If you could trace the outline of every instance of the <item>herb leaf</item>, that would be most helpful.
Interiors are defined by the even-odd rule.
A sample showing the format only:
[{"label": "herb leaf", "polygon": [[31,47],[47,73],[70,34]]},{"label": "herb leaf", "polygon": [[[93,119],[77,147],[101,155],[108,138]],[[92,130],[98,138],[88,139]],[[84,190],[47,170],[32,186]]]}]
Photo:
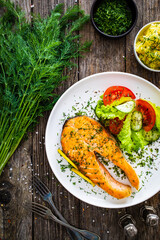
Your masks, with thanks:
[{"label": "herb leaf", "polygon": [[131,25],[132,21],[132,15],[131,11],[128,6],[126,0],[106,0],[102,2],[97,9],[96,14],[95,12],[94,20],[100,30],[105,33],[109,35],[115,35],[113,36],[119,35],[127,31]]},{"label": "herb leaf", "polygon": [[0,106],[0,174],[5,165],[18,146],[21,140],[26,133],[36,122],[37,117],[42,115],[44,111],[52,109],[53,105],[57,100],[59,96],[53,93],[56,87],[60,85],[62,81],[68,79],[63,74],[64,69],[69,69],[74,65],[71,60],[80,56],[82,52],[89,50],[91,42],[86,42],[82,44],[78,41],[80,37],[75,31],[79,30],[89,19],[80,8],[76,5],[68,9],[63,15],[63,5],[59,4],[46,19],[34,16],[32,24],[28,23],[23,12],[18,7],[14,8],[14,5],[8,0],[0,0],[0,6],[5,8],[4,14],[0,18]]}]

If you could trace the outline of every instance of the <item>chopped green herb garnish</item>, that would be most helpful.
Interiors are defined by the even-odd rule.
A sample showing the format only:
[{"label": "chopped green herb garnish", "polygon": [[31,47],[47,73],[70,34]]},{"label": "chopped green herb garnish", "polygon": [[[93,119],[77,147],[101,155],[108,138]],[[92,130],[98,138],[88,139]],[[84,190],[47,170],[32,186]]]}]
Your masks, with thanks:
[{"label": "chopped green herb garnish", "polygon": [[130,27],[132,22],[132,15],[131,11],[128,6],[126,0],[106,0],[101,3],[97,9],[96,14],[95,12],[94,20],[100,30],[105,33],[109,35],[118,35],[122,34],[127,31]]},{"label": "chopped green herb garnish", "polygon": [[60,167],[61,167],[61,171],[64,172],[66,172],[64,171],[68,168],[72,168],[71,167],[70,165],[65,165],[61,164]]}]

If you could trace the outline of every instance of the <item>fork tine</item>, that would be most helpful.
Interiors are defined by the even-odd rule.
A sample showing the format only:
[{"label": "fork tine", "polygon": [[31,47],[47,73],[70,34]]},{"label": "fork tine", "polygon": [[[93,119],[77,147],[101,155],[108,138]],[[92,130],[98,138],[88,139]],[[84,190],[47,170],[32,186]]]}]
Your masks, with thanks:
[{"label": "fork tine", "polygon": [[38,186],[40,185],[35,182],[33,182],[33,185],[38,193],[39,193],[42,198],[44,197],[45,193],[41,188],[42,187]]},{"label": "fork tine", "polygon": [[76,238],[79,239],[83,239],[82,236],[83,236],[88,239],[91,239],[100,240],[100,238],[97,234],[90,232],[86,230],[82,230],[75,227],[69,224],[64,222],[59,219],[52,213],[50,209],[42,205],[33,202],[31,203],[26,203],[25,208],[26,206],[26,209],[30,210],[35,213],[39,215],[40,216],[44,217],[46,219],[51,219],[56,222],[68,228],[73,231],[75,231],[83,235],[78,235],[82,238]]},{"label": "fork tine", "polygon": [[49,191],[49,190],[45,184],[41,181],[41,179],[36,176],[33,177],[36,179],[37,183],[39,183],[39,185],[41,185],[45,192],[48,193]]},{"label": "fork tine", "polygon": [[38,215],[42,217],[45,217],[46,219],[50,219],[52,215],[52,213],[50,209],[45,206],[39,204],[34,202],[30,203],[26,203],[25,205],[23,205],[25,209],[35,213]]},{"label": "fork tine", "polygon": [[32,201],[31,206],[37,209],[38,209],[45,211],[49,209],[46,207],[46,206],[38,204],[38,203],[33,202]]},{"label": "fork tine", "polygon": [[33,208],[29,208],[27,207],[26,209],[42,217],[45,217],[43,216],[47,217],[46,216],[47,215],[42,212],[38,211],[38,210]]},{"label": "fork tine", "polygon": [[38,214],[41,214],[41,216],[44,215],[42,216],[46,215],[46,212],[47,208],[45,208],[45,207],[35,203],[26,203],[24,207],[29,210],[34,212]]},{"label": "fork tine", "polygon": [[48,217],[45,215],[40,213],[33,209],[31,210],[30,211],[42,217],[45,217],[43,216]]},{"label": "fork tine", "polygon": [[42,186],[38,186],[40,185],[34,182],[33,185],[38,193],[40,194],[42,198],[46,195],[48,194],[45,192],[44,191],[41,187]]},{"label": "fork tine", "polygon": [[34,179],[33,183],[36,189],[40,194],[42,197],[50,192],[49,191],[49,190],[38,177],[34,176],[33,181]]}]

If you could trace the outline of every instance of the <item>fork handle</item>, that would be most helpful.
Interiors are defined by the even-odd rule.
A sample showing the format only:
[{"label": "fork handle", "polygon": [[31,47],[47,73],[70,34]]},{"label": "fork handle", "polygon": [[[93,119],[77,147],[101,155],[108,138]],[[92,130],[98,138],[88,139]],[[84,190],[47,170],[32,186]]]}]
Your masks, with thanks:
[{"label": "fork handle", "polygon": [[54,214],[50,215],[50,218],[56,222],[66,227],[71,229],[72,230],[76,231],[82,234],[86,239],[91,240],[100,240],[100,237],[96,234],[92,232],[86,230],[82,230],[72,226],[68,223],[66,223],[60,220],[55,216],[53,215]]},{"label": "fork handle", "polygon": [[[84,239],[80,233],[74,230],[72,230],[67,227],[67,231],[70,236],[71,239],[74,240],[84,240]],[[65,223],[68,223],[66,220],[55,206],[52,199],[49,199],[47,200],[50,205],[51,205],[54,210],[54,211],[59,218]]]}]

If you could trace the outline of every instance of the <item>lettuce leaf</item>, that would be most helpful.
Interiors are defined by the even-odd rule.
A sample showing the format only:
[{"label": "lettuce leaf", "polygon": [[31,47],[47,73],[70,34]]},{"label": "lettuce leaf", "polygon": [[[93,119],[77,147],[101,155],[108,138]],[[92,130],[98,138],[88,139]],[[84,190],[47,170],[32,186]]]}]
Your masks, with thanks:
[{"label": "lettuce leaf", "polygon": [[123,126],[120,132],[117,136],[117,137],[120,142],[120,147],[125,150],[129,153],[130,153],[134,150],[137,150],[137,146],[134,143],[132,139],[131,121],[131,115],[133,114],[129,113],[126,118],[123,124]]},{"label": "lettuce leaf", "polygon": [[95,112],[98,118],[101,119],[105,120],[106,119],[113,119],[117,117],[121,120],[125,118],[124,117],[126,116],[126,113],[123,113],[118,110],[111,105],[107,105],[105,106],[103,102],[103,100],[99,100],[96,107]]},{"label": "lettuce leaf", "polygon": [[131,153],[133,151],[138,151],[139,148],[145,148],[143,147],[149,143],[149,142],[144,139],[143,134],[143,130],[136,132],[131,129],[131,115],[133,114],[129,113],[124,122],[123,126],[120,132],[117,136],[119,141],[120,141],[120,147],[127,151],[129,153]]},{"label": "lettuce leaf", "polygon": [[[144,146],[149,144],[149,142],[145,140],[143,132],[145,130],[141,129],[141,130],[136,132],[131,129],[131,119],[132,113],[127,114],[122,112],[118,110],[113,106],[118,105],[125,101],[125,99],[118,100],[113,102],[111,105],[107,105],[105,106],[103,102],[103,96],[101,96],[101,100],[99,100],[96,107],[95,112],[100,121],[104,123],[107,122],[107,119],[113,119],[117,117],[121,120],[125,118],[124,123],[123,121],[123,126],[120,132],[117,136],[118,140],[119,140],[121,149],[122,149],[128,152],[128,153],[132,153],[134,151],[138,151],[139,148],[144,148]],[[154,109],[156,114],[156,122],[154,128],[158,130],[160,134],[160,107],[156,107],[156,106],[153,102],[148,101]],[[103,124],[106,125],[108,124]]]},{"label": "lettuce leaf", "polygon": [[147,145],[150,143],[144,139],[143,132],[145,130],[140,129],[142,130],[135,132],[136,131],[131,131],[132,133],[131,132],[131,137],[135,145],[135,149],[138,150],[140,148],[142,148],[143,149],[145,145]]}]

